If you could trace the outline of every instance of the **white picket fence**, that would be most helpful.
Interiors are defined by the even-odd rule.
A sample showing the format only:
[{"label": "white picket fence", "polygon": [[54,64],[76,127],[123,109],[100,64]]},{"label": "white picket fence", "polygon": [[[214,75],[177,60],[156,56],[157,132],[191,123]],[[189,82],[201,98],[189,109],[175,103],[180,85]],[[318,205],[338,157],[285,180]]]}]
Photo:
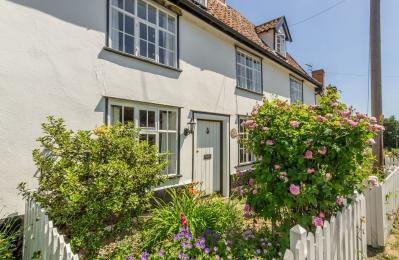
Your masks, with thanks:
[{"label": "white picket fence", "polygon": [[367,214],[367,243],[374,247],[380,247],[384,246],[386,240],[392,228],[399,206],[399,167],[396,167],[384,181],[376,187],[365,191]]},{"label": "white picket fence", "polygon": [[399,166],[399,158],[397,157],[391,157],[385,156],[385,167],[388,168],[394,166]]},{"label": "white picket fence", "polygon": [[357,195],[354,201],[335,216],[331,217],[330,221],[324,221],[323,227],[317,227],[315,234],[311,232],[307,232],[304,228],[299,225],[293,227],[290,232],[290,249],[287,249],[284,256],[284,260],[346,260],[365,259],[367,256],[366,229],[366,202],[363,194]]},{"label": "white picket fence", "polygon": [[72,253],[70,245],[65,242],[64,237],[58,233],[57,228],[55,228],[52,221],[49,221],[48,216],[45,211],[41,208],[39,204],[32,200],[27,200],[25,204],[24,231],[24,235],[23,260],[39,259],[42,260],[78,260],[79,256]]}]

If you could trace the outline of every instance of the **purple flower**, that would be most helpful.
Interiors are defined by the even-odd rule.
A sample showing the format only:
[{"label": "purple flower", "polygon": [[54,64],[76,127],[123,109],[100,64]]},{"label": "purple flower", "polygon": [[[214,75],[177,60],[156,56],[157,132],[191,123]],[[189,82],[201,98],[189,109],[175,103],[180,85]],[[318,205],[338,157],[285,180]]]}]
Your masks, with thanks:
[{"label": "purple flower", "polygon": [[178,255],[178,259],[182,259],[187,260],[188,259],[187,255],[185,255],[181,250]]},{"label": "purple flower", "polygon": [[133,257],[132,256],[128,256],[127,258],[126,256],[126,260],[133,260]]},{"label": "purple flower", "polygon": [[210,253],[210,249],[209,248],[205,248],[204,251],[205,254],[209,254]]},{"label": "purple flower", "polygon": [[191,249],[192,248],[192,244],[188,242],[185,241],[184,240],[181,244],[183,248],[187,249]]},{"label": "purple flower", "polygon": [[204,249],[205,247],[205,239],[204,237],[200,237],[195,241],[194,245],[196,245],[194,246],[200,249]]},{"label": "purple flower", "polygon": [[159,249],[158,255],[159,257],[163,257],[165,253],[165,252],[162,248],[160,251]]},{"label": "purple flower", "polygon": [[149,254],[146,250],[141,256],[140,259],[143,260],[147,260],[149,256]]}]

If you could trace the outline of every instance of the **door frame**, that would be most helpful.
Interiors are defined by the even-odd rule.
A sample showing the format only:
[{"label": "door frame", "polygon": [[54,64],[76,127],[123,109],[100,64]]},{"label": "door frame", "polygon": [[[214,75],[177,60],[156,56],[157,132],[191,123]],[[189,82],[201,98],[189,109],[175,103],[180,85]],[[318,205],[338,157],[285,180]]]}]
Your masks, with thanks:
[{"label": "door frame", "polygon": [[[220,187],[220,194],[224,196],[229,196],[229,191],[230,173],[229,175],[230,167],[230,153],[229,149],[230,145],[229,133],[230,119],[230,115],[213,113],[197,111],[191,111],[192,119],[196,122],[200,121],[204,121],[219,122],[220,124]],[[196,126],[192,135],[192,180],[194,180],[195,166],[195,147],[197,131],[197,127]]]}]

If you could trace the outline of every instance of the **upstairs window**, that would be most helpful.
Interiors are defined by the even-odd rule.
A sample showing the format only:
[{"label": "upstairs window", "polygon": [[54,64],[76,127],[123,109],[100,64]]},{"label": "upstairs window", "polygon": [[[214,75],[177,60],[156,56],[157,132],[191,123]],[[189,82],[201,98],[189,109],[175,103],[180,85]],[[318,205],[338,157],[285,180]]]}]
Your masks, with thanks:
[{"label": "upstairs window", "polygon": [[169,12],[163,9],[157,7],[144,0],[112,0],[110,3],[110,38],[111,48],[132,55],[141,57],[172,67],[177,67],[177,52],[177,17]]},{"label": "upstairs window", "polygon": [[237,62],[236,67],[237,65],[237,87],[245,89],[258,93],[262,93],[262,85],[261,87],[262,82],[261,77],[262,77],[261,66],[261,59],[255,57],[241,51],[237,50],[236,57]]},{"label": "upstairs window", "polygon": [[295,79],[294,78],[290,78],[290,95],[291,103],[295,103],[298,101],[301,103],[303,103],[303,82]]},{"label": "upstairs window", "polygon": [[285,34],[281,33],[277,33],[275,37],[275,41],[276,51],[283,56],[286,57],[286,47]]}]

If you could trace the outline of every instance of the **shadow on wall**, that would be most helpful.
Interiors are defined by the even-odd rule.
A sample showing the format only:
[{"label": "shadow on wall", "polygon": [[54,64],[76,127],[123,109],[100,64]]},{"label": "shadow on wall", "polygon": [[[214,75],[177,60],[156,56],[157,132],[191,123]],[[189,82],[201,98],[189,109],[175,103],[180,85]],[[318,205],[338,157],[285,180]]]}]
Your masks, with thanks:
[{"label": "shadow on wall", "polygon": [[[236,96],[240,96],[245,97],[251,99],[255,101],[262,102],[264,97],[263,94],[259,94],[248,91],[243,89],[237,88],[235,88],[235,94]],[[250,112],[249,110],[248,112]]]},{"label": "shadow on wall", "polygon": [[70,23],[92,30],[100,31],[105,33],[106,29],[106,0],[7,0],[13,3],[25,6],[45,13]]}]

